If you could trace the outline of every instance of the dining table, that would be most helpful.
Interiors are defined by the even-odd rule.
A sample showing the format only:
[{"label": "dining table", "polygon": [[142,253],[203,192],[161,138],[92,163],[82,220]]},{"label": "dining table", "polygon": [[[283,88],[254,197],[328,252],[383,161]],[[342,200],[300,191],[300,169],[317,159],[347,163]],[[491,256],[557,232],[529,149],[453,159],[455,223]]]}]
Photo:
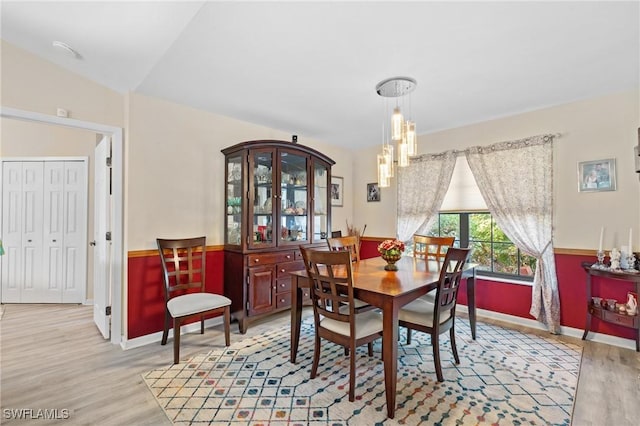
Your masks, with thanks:
[{"label": "dining table", "polygon": [[[385,392],[388,418],[394,418],[396,401],[398,337],[399,329],[398,313],[401,307],[436,288],[439,280],[441,268],[444,262],[440,260],[429,260],[404,255],[396,264],[398,271],[388,271],[384,269],[386,262],[379,257],[361,260],[353,263],[353,279],[354,297],[382,310],[383,322],[382,355],[384,366]],[[303,303],[309,301],[310,283],[307,276],[307,271],[291,272],[291,337],[290,360],[295,365],[299,342]],[[468,315],[471,329],[472,339],[476,339],[475,284],[475,264],[465,263],[463,276],[466,280]]]}]

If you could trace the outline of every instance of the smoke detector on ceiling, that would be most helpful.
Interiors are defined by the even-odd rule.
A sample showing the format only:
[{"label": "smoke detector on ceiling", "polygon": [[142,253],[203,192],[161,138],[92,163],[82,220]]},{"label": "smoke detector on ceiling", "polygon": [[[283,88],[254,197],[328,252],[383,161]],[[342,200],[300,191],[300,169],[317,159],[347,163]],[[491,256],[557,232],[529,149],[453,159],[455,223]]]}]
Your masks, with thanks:
[{"label": "smoke detector on ceiling", "polygon": [[64,51],[71,56],[76,59],[82,59],[82,56],[74,49],[65,43],[63,42],[57,41],[53,41],[52,44],[55,47]]}]

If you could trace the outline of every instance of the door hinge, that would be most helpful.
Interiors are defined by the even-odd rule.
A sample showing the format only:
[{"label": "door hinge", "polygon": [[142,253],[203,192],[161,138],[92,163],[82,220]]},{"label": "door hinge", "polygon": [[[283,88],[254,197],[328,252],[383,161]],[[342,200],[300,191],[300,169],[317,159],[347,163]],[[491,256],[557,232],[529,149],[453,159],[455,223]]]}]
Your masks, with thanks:
[{"label": "door hinge", "polygon": [[105,309],[105,314],[106,316],[110,316],[111,314],[111,306],[106,306]]},{"label": "door hinge", "polygon": [[106,231],[105,239],[106,237],[106,241],[111,241],[111,232],[109,231],[107,233]]},{"label": "door hinge", "polygon": [[112,159],[111,157],[107,157],[106,160],[106,165],[107,167],[111,167],[112,165]]}]

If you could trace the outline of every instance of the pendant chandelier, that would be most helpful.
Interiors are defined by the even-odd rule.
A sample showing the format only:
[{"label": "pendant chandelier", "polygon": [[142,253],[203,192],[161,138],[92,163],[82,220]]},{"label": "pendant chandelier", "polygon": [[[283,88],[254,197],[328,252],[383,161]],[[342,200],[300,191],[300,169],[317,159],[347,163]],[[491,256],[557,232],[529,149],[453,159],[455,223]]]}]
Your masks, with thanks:
[{"label": "pendant chandelier", "polygon": [[404,96],[410,94],[415,88],[417,84],[415,79],[407,77],[393,77],[384,80],[376,85],[376,93],[385,98],[396,98],[395,105],[391,114],[390,122],[388,122],[389,112],[388,99],[384,103],[384,115],[382,129],[382,152],[377,157],[378,186],[382,188],[390,186],[390,178],[395,176],[394,163],[394,142],[397,143],[397,161],[398,167],[405,167],[409,165],[409,157],[417,155],[417,141],[416,126],[409,113],[409,119],[405,120],[400,106],[405,107]]}]

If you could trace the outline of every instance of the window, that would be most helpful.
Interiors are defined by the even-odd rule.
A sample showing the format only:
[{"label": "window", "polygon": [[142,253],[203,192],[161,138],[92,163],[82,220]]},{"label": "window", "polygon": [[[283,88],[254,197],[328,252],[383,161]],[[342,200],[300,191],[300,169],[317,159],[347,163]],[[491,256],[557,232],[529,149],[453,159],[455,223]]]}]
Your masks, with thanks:
[{"label": "window", "polygon": [[441,212],[437,221],[426,234],[434,236],[455,236],[456,240],[454,244],[457,247],[470,247],[472,251],[471,261],[478,264],[477,272],[481,275],[532,281],[536,259],[521,252],[507,237],[496,224],[489,212]]}]

